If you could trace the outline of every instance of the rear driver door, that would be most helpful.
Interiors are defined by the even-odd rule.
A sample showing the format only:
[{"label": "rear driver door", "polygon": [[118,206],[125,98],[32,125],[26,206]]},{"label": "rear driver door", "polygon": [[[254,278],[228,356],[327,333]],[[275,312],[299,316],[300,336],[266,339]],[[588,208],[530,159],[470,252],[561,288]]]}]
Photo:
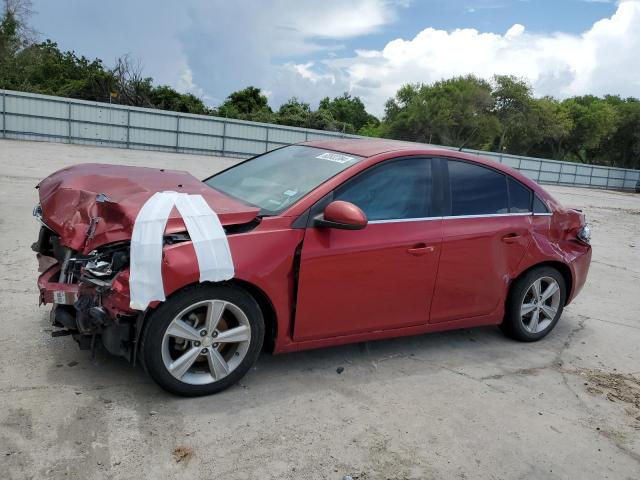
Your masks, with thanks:
[{"label": "rear driver door", "polygon": [[532,218],[531,205],[533,196],[531,190],[504,173],[475,163],[458,160],[447,160],[449,183],[448,211],[443,219],[443,242],[437,282],[430,317],[430,323],[438,323],[495,314],[503,307],[510,280],[514,277],[531,240]]}]

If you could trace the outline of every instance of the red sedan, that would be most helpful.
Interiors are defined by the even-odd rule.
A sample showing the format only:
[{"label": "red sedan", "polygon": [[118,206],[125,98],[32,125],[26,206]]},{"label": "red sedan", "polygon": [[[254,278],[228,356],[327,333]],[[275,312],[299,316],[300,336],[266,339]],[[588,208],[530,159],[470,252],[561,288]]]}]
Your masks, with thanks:
[{"label": "red sedan", "polygon": [[55,335],[73,335],[83,349],[102,344],[108,352],[141,362],[159,386],[178,394],[192,396],[216,393],[239,381],[264,349],[277,353],[482,325],[499,325],[508,336],[524,341],[537,341],[552,331],[564,308],[584,286],[591,258],[590,231],[582,212],[564,208],[539,185],[511,168],[467,154],[423,145],[375,139],[341,139],[288,146],[245,161],[202,181],[180,171],[92,164],[77,165],[57,172],[39,183],[40,203],[33,211],[43,225],[35,246],[42,273],[38,281],[42,303],[53,303]]}]

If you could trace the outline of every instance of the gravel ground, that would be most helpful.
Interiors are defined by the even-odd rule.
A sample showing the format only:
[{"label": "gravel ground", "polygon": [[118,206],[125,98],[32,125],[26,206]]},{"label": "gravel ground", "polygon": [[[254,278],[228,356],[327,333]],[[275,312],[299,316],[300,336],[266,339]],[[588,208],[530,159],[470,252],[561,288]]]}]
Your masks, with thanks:
[{"label": "gravel ground", "polygon": [[640,468],[640,195],[561,187],[548,187],[564,204],[583,209],[594,226],[594,252],[590,278],[580,297],[568,308],[554,332],[541,342],[527,345],[506,339],[496,328],[482,328],[360,344],[278,356],[264,356],[240,384],[219,395],[195,399],[176,398],[159,390],[139,368],[99,351],[94,361],[68,337],[50,338],[47,308],[37,306],[36,261],[29,247],[39,230],[30,212],[37,199],[34,184],[58,168],[80,162],[103,162],[185,169],[200,178],[234,161],[220,158],[6,140],[0,142],[0,312],[0,469],[2,478],[113,478],[340,479],[349,474],[353,479],[526,478],[638,479]]}]

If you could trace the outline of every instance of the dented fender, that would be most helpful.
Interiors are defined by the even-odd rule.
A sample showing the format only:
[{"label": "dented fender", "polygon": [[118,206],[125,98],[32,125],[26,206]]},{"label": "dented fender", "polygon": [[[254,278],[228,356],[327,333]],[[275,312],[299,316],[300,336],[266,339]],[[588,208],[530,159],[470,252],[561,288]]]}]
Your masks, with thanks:
[{"label": "dented fender", "polygon": [[[289,229],[291,218],[264,218],[260,225],[249,233],[241,233],[228,236],[236,276],[229,282],[245,283],[259,290],[269,299],[274,311],[278,332],[286,334],[277,341],[286,341],[291,338],[290,326],[292,319],[290,306],[294,304],[295,283],[294,260],[296,249],[302,241],[305,229]],[[199,271],[194,248],[191,240],[164,246],[161,269],[166,298],[187,286],[199,283]],[[127,267],[116,276],[108,293],[104,296],[103,304],[113,315],[131,315],[137,313],[129,307],[129,271]],[[149,307],[150,312],[159,306],[161,302],[152,302]],[[260,269],[256,271],[256,265],[260,265]]]},{"label": "dented fender", "polygon": [[523,272],[539,264],[547,262],[555,262],[564,265],[569,271],[571,275],[571,285],[567,294],[566,305],[571,302],[583,287],[588,273],[592,252],[591,246],[577,239],[577,232],[585,223],[585,216],[577,210],[563,209],[553,214],[555,218],[550,215],[534,215],[532,227],[532,241],[520,264],[518,276]]}]

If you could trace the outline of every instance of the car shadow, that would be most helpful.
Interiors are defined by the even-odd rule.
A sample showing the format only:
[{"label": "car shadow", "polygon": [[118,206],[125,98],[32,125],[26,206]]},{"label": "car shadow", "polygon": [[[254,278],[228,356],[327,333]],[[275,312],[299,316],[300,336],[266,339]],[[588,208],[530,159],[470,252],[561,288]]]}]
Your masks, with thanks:
[{"label": "car shadow", "polygon": [[[388,382],[400,376],[409,377],[451,372],[478,379],[510,369],[532,367],[532,360],[542,365],[551,361],[562,346],[571,327],[577,320],[567,314],[554,331],[542,341],[528,344],[514,341],[503,336],[497,327],[483,327],[366,342],[278,355],[262,354],[256,364],[238,384],[214,396],[186,399],[162,391],[146,374],[139,364],[134,367],[123,358],[115,357],[98,347],[93,358],[90,351],[81,351],[71,337],[54,338],[47,342],[48,379],[52,383],[82,392],[103,394],[120,403],[128,404],[133,408],[152,409],[156,405],[175,406],[177,402],[194,404],[194,408],[206,402],[208,414],[226,410],[230,405],[236,411],[305,394],[321,394],[334,390],[357,392],[360,387],[373,382]],[[48,319],[42,317],[43,325],[48,325]]]}]

